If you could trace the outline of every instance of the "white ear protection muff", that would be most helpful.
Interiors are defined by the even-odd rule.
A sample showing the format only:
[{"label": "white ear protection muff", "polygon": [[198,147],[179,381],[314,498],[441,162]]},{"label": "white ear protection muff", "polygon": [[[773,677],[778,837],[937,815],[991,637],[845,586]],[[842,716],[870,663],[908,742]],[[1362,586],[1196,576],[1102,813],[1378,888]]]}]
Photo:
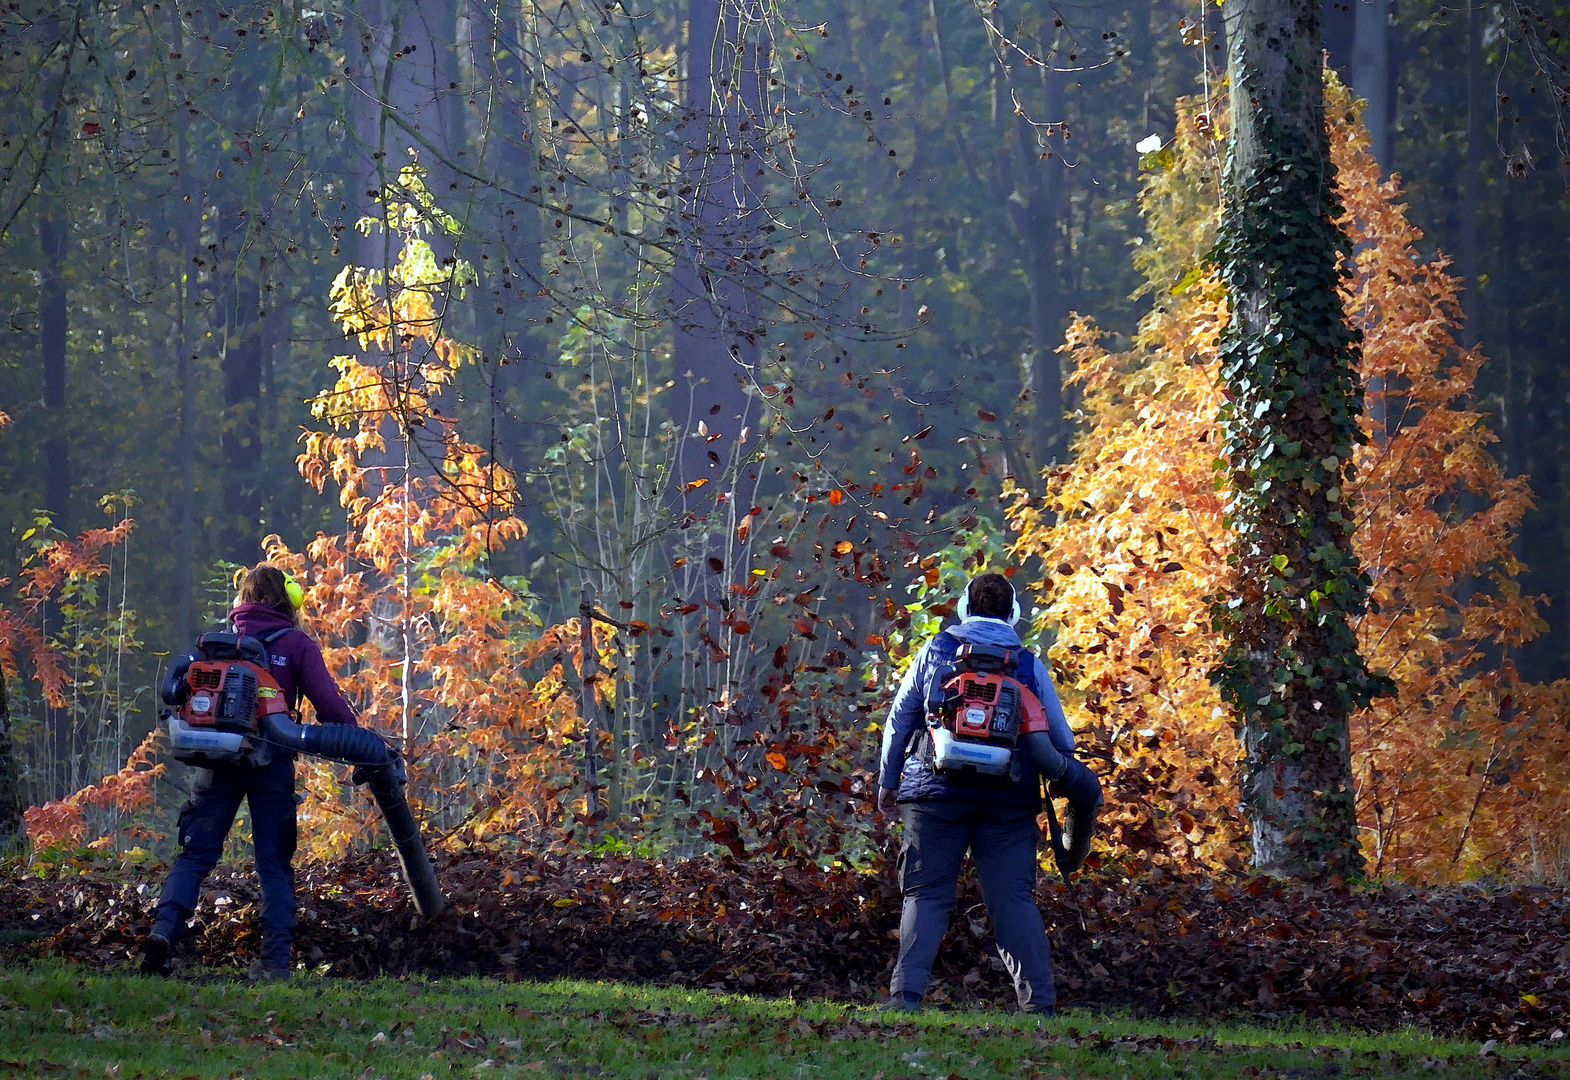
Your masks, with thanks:
[{"label": "white ear protection muff", "polygon": [[[969,617],[969,590],[971,582],[968,580],[961,592],[956,612],[958,618],[962,621]],[[1013,598],[1011,613],[1007,621],[1010,626],[1016,625],[1022,616],[1017,590],[1010,581],[1009,584]]]}]

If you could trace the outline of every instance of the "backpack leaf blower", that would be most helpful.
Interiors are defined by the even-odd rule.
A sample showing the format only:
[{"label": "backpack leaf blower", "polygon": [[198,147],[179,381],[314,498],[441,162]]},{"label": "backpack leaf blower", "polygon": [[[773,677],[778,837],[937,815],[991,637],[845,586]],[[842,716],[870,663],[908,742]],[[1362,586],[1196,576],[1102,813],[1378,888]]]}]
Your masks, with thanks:
[{"label": "backpack leaf blower", "polygon": [[163,714],[175,759],[198,767],[257,768],[269,763],[276,746],[355,766],[354,782],[368,784],[385,820],[419,914],[428,921],[445,908],[445,901],[404,791],[406,780],[402,756],[371,729],[343,724],[301,725],[293,720],[271,671],[267,646],[287,629],[256,637],[218,632],[199,636],[196,651],[171,668],[162,688],[163,700],[172,708]]},{"label": "backpack leaf blower", "polygon": [[1022,779],[1027,766],[1054,780],[1063,773],[1064,759],[1051,743],[1045,711],[1036,695],[1018,679],[1020,650],[966,642],[951,661],[939,669],[928,689],[927,709],[928,751],[933,768],[952,774],[972,770],[979,776],[1013,780]]}]

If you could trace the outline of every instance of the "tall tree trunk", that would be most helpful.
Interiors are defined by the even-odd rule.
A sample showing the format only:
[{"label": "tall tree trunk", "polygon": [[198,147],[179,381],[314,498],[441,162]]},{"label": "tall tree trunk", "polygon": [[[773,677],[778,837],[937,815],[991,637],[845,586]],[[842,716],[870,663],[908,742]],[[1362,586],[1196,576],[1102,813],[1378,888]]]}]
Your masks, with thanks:
[{"label": "tall tree trunk", "polygon": [[[57,529],[71,533],[70,496],[72,484],[67,406],[67,354],[68,310],[64,273],[68,247],[68,226],[61,220],[57,206],[51,199],[39,224],[39,240],[41,249],[39,346],[44,430],[41,451],[45,508]],[[75,739],[70,711],[44,703],[43,708],[51,765],[47,788],[56,798],[69,793]],[[46,603],[41,612],[43,632],[49,639],[61,631],[62,621],[58,604]]]},{"label": "tall tree trunk", "polygon": [[7,678],[0,671],[0,857],[15,854],[25,846],[26,838],[24,812],[27,802],[23,792],[20,768],[16,757],[10,722]]},{"label": "tall tree trunk", "polygon": [[1364,122],[1371,136],[1371,149],[1384,174],[1391,172],[1390,149],[1390,53],[1388,35],[1388,9],[1390,0],[1356,0],[1355,7],[1355,24],[1351,71],[1352,89],[1368,103],[1364,113]]},{"label": "tall tree trunk", "polygon": [[[1047,138],[1044,149],[1038,148],[1034,130],[1022,116],[1017,125],[1023,158],[1022,173],[1027,191],[1021,233],[1028,256],[1027,268],[1031,303],[1031,383],[1035,400],[1033,455],[1030,472],[1034,474],[1066,454],[1068,432],[1064,419],[1063,375],[1057,347],[1060,343],[1064,308],[1058,264],[1059,217],[1064,179],[1062,129],[1056,129],[1058,138]],[[1044,122],[1062,122],[1064,76],[1051,68],[1057,57],[1055,47],[1048,55],[1048,65],[1038,67]]]},{"label": "tall tree trunk", "polygon": [[1460,230],[1458,269],[1464,283],[1462,298],[1465,321],[1462,331],[1462,345],[1467,348],[1475,346],[1481,338],[1481,323],[1479,215],[1486,125],[1484,102],[1488,91],[1485,81],[1482,49],[1485,7],[1481,0],[1469,0],[1467,47],[1467,100],[1466,145],[1461,181]]},{"label": "tall tree trunk", "polygon": [[1500,198],[1501,222],[1500,226],[1501,246],[1499,267],[1501,307],[1498,322],[1498,338],[1490,343],[1489,352],[1503,362],[1503,386],[1501,395],[1500,428],[1503,465],[1507,475],[1519,475],[1526,471],[1525,453],[1524,396],[1520,391],[1522,365],[1516,349],[1517,296],[1519,244],[1515,183],[1504,183]]},{"label": "tall tree trunk", "polygon": [[[67,343],[69,324],[65,270],[70,244],[70,229],[62,199],[52,194],[41,198],[38,227],[39,253],[39,357],[42,388],[42,417],[43,435],[40,458],[44,505],[57,529],[71,533],[70,496],[73,481],[67,407]],[[40,41],[46,51],[58,50],[70,63],[72,30],[60,11],[43,4],[37,10]],[[67,83],[61,78],[49,120],[47,142],[37,151],[46,162],[56,140],[69,140],[70,107],[67,103]]]},{"label": "tall tree trunk", "polygon": [[1355,337],[1346,325],[1338,290],[1348,243],[1335,222],[1338,212],[1324,110],[1318,0],[1226,0],[1223,11],[1228,39],[1233,128],[1219,257],[1232,312],[1220,355],[1229,401],[1221,420],[1234,481],[1230,512],[1235,534],[1239,594],[1216,605],[1215,614],[1228,633],[1228,648],[1213,678],[1240,717],[1244,744],[1243,804],[1252,828],[1255,867],[1295,876],[1358,872],[1362,864],[1357,835],[1347,719],[1384,684],[1365,670],[1349,620],[1363,610],[1367,588],[1351,546],[1353,519],[1343,495],[1361,404]]},{"label": "tall tree trunk", "polygon": [[[1391,172],[1390,105],[1391,94],[1389,24],[1389,0],[1359,0],[1354,4],[1355,14],[1350,80],[1353,91],[1366,101],[1363,120],[1371,138],[1371,150],[1384,176]],[[1372,417],[1375,440],[1382,445],[1388,437],[1390,407],[1383,377],[1370,382],[1369,389],[1376,397]]]},{"label": "tall tree trunk", "polygon": [[[461,183],[452,166],[463,143],[456,36],[457,0],[362,0],[354,5],[360,15],[359,32],[361,49],[354,76],[358,89],[354,117],[359,152],[355,160],[355,218],[384,218],[385,209],[379,198],[409,161],[407,150],[413,148],[427,174],[427,186],[443,209],[462,220],[465,214],[455,203]],[[362,267],[382,267],[396,262],[402,239],[375,231],[358,242],[356,259]],[[439,259],[451,254],[451,241],[435,231],[428,237]]]},{"label": "tall tree trunk", "polygon": [[682,527],[701,522],[689,568],[678,586],[689,601],[704,605],[689,643],[696,662],[682,686],[684,701],[698,701],[724,734],[707,749],[709,763],[732,751],[752,716],[751,651],[731,646],[727,618],[736,600],[731,585],[745,581],[748,545],[734,531],[758,489],[758,470],[749,459],[760,413],[748,389],[758,365],[762,332],[754,283],[760,218],[751,178],[762,168],[758,157],[766,130],[761,77],[769,65],[765,48],[742,35],[742,7],[756,0],[689,0],[682,113],[674,134],[680,155],[675,250],[669,293],[675,390],[671,394],[671,417],[681,447],[675,457],[672,505],[685,516]]},{"label": "tall tree trunk", "polygon": [[[413,148],[425,173],[425,184],[440,208],[464,222],[470,213],[455,166],[463,146],[457,42],[457,0],[358,0],[351,9],[360,17],[355,29],[360,48],[354,64],[357,94],[353,119],[357,137],[353,219],[370,218],[383,222],[353,246],[355,264],[383,275],[397,263],[405,237],[388,223],[383,194],[395,188],[399,171],[410,162],[406,149]],[[378,607],[366,632],[402,661],[401,733],[407,754],[415,756],[429,717],[417,716],[413,707],[417,678],[416,631],[408,605],[413,570],[407,558],[399,573],[403,606]],[[435,474],[446,451],[440,424],[414,426],[389,418],[380,429],[387,450],[362,452],[359,464],[388,485],[407,484],[413,476]],[[399,380],[407,386],[412,370],[424,357],[403,350],[360,358],[368,365],[400,364]],[[454,254],[453,238],[434,228],[426,234],[439,265]],[[451,404],[436,387],[428,400],[435,410],[450,414]],[[438,301],[447,315],[453,297]],[[368,479],[367,487],[374,496],[377,481]]]},{"label": "tall tree trunk", "polygon": [[[678,394],[674,419],[685,437],[678,478],[684,484],[719,478],[745,454],[739,436],[755,422],[753,400],[744,387],[760,356],[757,303],[747,280],[752,263],[742,258],[754,243],[755,212],[744,170],[757,167],[750,159],[764,119],[759,108],[761,58],[750,44],[737,39],[737,18],[724,12],[728,0],[689,0],[686,84],[680,138],[682,148],[680,221],[681,243],[672,277],[673,353],[676,379],[688,387],[687,401]],[[741,86],[730,86],[733,73],[740,72]],[[702,501],[712,502],[712,492],[702,492]],[[696,433],[700,422],[708,435]]]},{"label": "tall tree trunk", "polygon": [[[196,460],[199,435],[196,402],[197,381],[192,367],[197,358],[191,323],[195,317],[192,302],[196,276],[195,260],[203,213],[204,197],[196,179],[196,168],[183,125],[176,125],[175,141],[182,199],[175,209],[179,221],[177,245],[178,262],[175,329],[176,375],[179,396],[177,461],[180,490],[176,553],[178,589],[173,649],[185,649],[193,639],[195,618],[196,510]],[[171,5],[171,41],[175,52],[183,51],[183,23],[177,6]]]},{"label": "tall tree trunk", "polygon": [[221,331],[219,359],[222,376],[224,409],[220,438],[223,469],[220,535],[220,549],[226,559],[247,565],[258,556],[262,515],[260,455],[261,437],[259,418],[263,350],[258,271],[248,251],[249,228],[238,204],[231,201],[219,211],[220,243],[214,275],[218,327]]},{"label": "tall tree trunk", "polygon": [[[497,459],[517,472],[526,464],[526,365],[519,360],[541,358],[547,343],[535,327],[536,296],[546,283],[542,264],[543,226],[538,206],[490,188],[484,195],[479,271],[487,300],[476,305],[482,348],[491,365],[486,372],[492,394]],[[483,174],[496,177],[512,192],[527,193],[538,184],[539,172],[532,103],[534,75],[527,64],[521,12],[501,13],[475,2],[470,15],[474,69],[487,79],[491,117],[486,144],[475,148]]]},{"label": "tall tree trunk", "polygon": [[[213,242],[208,245],[211,304],[206,326],[213,339],[222,389],[222,413],[218,432],[221,464],[216,535],[219,556],[245,565],[259,557],[263,529],[261,396],[263,357],[263,309],[257,221],[266,216],[248,167],[210,168],[213,164],[230,165],[228,151],[215,146],[218,162],[201,162],[206,206],[212,209]],[[236,147],[260,135],[255,129],[257,109],[266,94],[266,74],[255,64],[228,58],[219,43],[228,32],[229,14],[215,7],[189,13],[201,28],[198,40],[187,43],[210,59],[227,65],[228,80],[217,119],[226,138]],[[201,213],[205,207],[193,205],[192,212]]]},{"label": "tall tree trunk", "polygon": [[[463,143],[456,36],[457,0],[364,0],[356,5],[361,15],[362,51],[355,75],[359,90],[354,118],[360,151],[355,163],[355,221],[366,217],[386,221],[381,194],[393,187],[412,147],[426,173],[425,183],[441,209],[464,222],[468,216],[469,187],[454,170]],[[362,267],[383,271],[396,264],[403,242],[402,235],[385,228],[373,230],[355,244],[355,262]],[[410,468],[417,473],[433,471],[444,452],[436,426],[411,432]],[[362,465],[382,469],[389,482],[396,482],[403,472],[403,431],[383,430],[387,453],[362,455]],[[426,236],[439,263],[453,255],[453,239],[435,228]],[[450,408],[440,392],[431,399],[443,413]],[[363,357],[368,364],[390,363],[390,356]]]},{"label": "tall tree trunk", "polygon": [[57,529],[69,533],[71,529],[70,498],[72,484],[71,453],[67,408],[67,352],[68,310],[64,271],[69,245],[69,226],[64,222],[58,205],[51,200],[38,226],[41,261],[39,279],[39,352],[43,392],[44,435],[41,458],[43,473],[44,503]]}]

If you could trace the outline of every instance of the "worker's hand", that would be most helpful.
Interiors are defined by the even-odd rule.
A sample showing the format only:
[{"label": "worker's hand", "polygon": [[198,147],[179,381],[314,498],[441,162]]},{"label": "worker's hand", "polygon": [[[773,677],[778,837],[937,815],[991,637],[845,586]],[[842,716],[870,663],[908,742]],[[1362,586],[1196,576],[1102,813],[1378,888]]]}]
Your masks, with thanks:
[{"label": "worker's hand", "polygon": [[897,789],[879,786],[877,795],[876,808],[878,812],[891,817],[897,814]]}]

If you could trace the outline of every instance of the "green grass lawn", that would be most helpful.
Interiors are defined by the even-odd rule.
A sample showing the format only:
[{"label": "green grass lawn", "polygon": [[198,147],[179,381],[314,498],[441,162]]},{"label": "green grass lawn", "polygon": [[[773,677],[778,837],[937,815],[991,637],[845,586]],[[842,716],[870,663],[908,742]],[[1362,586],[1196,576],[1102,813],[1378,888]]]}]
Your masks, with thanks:
[{"label": "green grass lawn", "polygon": [[1414,1031],[1380,1036],[1130,1020],[1077,1012],[1042,1024],[1004,1013],[931,1011],[894,1020],[863,1008],[580,981],[527,984],[464,980],[350,982],[309,976],[286,984],[258,984],[215,977],[165,981],[52,965],[0,970],[0,1077],[35,1078],[325,1078],[437,1080],[444,1077],[721,1078],[1075,1078],[1103,1077],[1570,1076],[1570,1052],[1440,1041]]}]

